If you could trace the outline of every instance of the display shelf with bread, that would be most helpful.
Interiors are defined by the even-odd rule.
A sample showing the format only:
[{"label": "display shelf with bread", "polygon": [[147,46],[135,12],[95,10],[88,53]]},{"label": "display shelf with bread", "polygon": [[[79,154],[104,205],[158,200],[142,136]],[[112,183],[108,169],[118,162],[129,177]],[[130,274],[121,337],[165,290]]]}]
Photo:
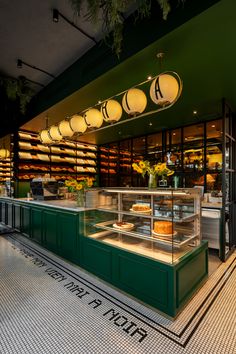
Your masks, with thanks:
[{"label": "display shelf with bread", "polygon": [[[199,245],[201,241],[200,220],[200,192],[197,188],[185,189],[171,189],[173,188],[152,190],[144,189],[108,188],[99,190],[97,204],[97,211],[100,217],[96,223],[90,225],[94,230],[95,233],[87,236],[100,240],[100,232],[102,236],[102,242],[106,242],[106,237],[103,235],[103,231],[114,233],[118,235],[119,241],[119,247],[126,249],[127,240],[129,240],[129,250],[131,242],[135,243],[135,248],[134,252],[143,253],[144,244],[141,242],[145,241],[145,255],[149,251],[149,256],[164,261],[175,262]],[[126,241],[122,242],[123,234]],[[140,242],[140,248],[137,246]]]},{"label": "display shelf with bread", "polygon": [[78,142],[64,140],[50,145],[42,144],[38,137],[38,135],[31,132],[23,131],[19,131],[15,140],[15,150],[16,154],[15,163],[16,179],[26,181],[40,174],[47,173],[59,180],[63,181],[71,176],[75,179],[78,174],[89,175],[97,175],[97,146],[95,145],[85,144]]}]

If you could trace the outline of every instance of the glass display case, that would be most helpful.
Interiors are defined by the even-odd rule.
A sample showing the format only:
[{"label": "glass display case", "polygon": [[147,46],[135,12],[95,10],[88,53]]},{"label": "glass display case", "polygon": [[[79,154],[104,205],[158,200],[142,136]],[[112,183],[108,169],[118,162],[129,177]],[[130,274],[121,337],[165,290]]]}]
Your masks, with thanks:
[{"label": "glass display case", "polygon": [[100,242],[116,247],[169,264],[176,263],[201,243],[200,193],[199,188],[183,189],[159,189],[155,190],[139,189],[105,188],[98,191],[97,210],[86,211],[84,227],[84,235],[89,238],[95,239]]}]

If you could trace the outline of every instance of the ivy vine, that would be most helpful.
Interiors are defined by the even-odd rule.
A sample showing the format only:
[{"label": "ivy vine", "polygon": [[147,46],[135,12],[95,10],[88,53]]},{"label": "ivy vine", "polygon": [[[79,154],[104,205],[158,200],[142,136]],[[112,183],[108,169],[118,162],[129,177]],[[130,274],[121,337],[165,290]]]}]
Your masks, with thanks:
[{"label": "ivy vine", "polygon": [[[107,0],[109,1],[101,0],[69,0],[73,9],[78,16],[80,16],[82,11],[85,7],[87,12],[86,19],[96,24],[99,20],[102,13],[103,21],[103,30],[106,36],[111,33],[112,41],[112,48],[119,58],[122,47],[123,33],[124,13],[132,6],[137,9],[136,12],[136,20],[139,18],[145,18],[150,16],[151,10],[151,6],[152,0]],[[165,21],[170,11],[171,11],[170,0],[155,0],[159,5],[162,12],[162,16]],[[176,1],[184,3],[186,0],[178,0]]]},{"label": "ivy vine", "polygon": [[30,101],[34,94],[34,92],[30,86],[28,84],[27,79],[23,76],[19,76],[18,78],[0,77],[0,85],[4,87],[6,94],[9,99],[9,100],[14,101],[19,100],[20,112],[23,114],[27,113],[26,112],[27,105]]}]

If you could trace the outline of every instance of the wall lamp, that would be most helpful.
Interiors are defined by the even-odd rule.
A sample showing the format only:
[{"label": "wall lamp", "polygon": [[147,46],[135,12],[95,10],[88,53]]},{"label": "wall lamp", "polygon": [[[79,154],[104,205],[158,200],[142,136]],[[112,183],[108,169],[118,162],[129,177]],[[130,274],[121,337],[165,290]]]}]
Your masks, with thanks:
[{"label": "wall lamp", "polygon": [[53,9],[53,22],[58,23],[59,21],[59,16],[66,22],[69,24],[85,36],[91,40],[96,44],[98,43],[95,38],[91,36],[82,29],[75,24],[75,23],[71,21],[58,10],[57,9]]},{"label": "wall lamp", "polygon": [[33,65],[27,63],[20,59],[17,59],[17,68],[22,68],[23,66],[24,65],[36,70],[37,70],[46,74],[51,77],[55,79],[56,77],[52,74],[48,72]]}]

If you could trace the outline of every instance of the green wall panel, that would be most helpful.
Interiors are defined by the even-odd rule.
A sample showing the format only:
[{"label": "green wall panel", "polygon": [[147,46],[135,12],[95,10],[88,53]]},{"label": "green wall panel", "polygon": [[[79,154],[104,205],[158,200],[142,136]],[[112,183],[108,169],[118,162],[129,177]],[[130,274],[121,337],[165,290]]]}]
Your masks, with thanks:
[{"label": "green wall panel", "polygon": [[31,228],[31,224],[30,211],[31,211],[30,207],[26,206],[22,206],[21,209],[21,232],[25,234],[25,235],[29,237],[30,235]]},{"label": "green wall panel", "polygon": [[42,243],[42,239],[43,223],[42,225],[43,210],[39,208],[32,208],[31,211],[31,222],[32,228],[31,235],[32,239],[41,244]]},{"label": "green wall panel", "polygon": [[43,217],[44,226],[44,241],[43,241],[46,247],[51,250],[56,252],[57,250],[57,228],[58,222],[57,224],[58,219],[57,217],[57,213],[53,211],[46,211],[45,209],[44,214],[44,219]]},{"label": "green wall panel", "polygon": [[79,254],[78,243],[78,224],[79,218],[78,214],[74,214],[62,212],[59,212],[58,215],[59,230],[58,231],[58,242],[59,254],[65,258],[74,261],[78,263]]},{"label": "green wall panel", "polygon": [[96,241],[84,238],[82,242],[82,266],[84,267],[93,273],[106,280],[111,281],[112,277],[112,249],[109,247]]}]

